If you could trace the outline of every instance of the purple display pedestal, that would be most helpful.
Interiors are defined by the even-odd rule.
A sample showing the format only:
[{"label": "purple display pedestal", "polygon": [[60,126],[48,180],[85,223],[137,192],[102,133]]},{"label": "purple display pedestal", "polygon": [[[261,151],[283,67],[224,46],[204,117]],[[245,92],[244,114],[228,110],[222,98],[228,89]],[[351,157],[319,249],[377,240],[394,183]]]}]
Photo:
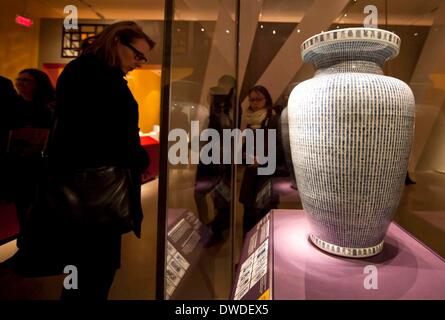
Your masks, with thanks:
[{"label": "purple display pedestal", "polygon": [[[308,240],[308,234],[310,227],[303,210],[274,210],[270,212],[269,261],[268,274],[263,277],[269,279],[270,298],[275,299],[435,299],[445,299],[445,261],[396,224],[392,222],[386,236],[383,252],[376,256],[363,259],[344,258],[331,255],[321,251]],[[241,258],[240,265],[246,260],[249,243],[249,233],[246,240]],[[240,299],[255,299],[260,298],[249,292]],[[239,280],[239,269],[235,281]],[[369,288],[370,283],[374,284],[374,288]],[[235,283],[233,294],[238,283]],[[367,273],[372,269],[373,273]]]}]

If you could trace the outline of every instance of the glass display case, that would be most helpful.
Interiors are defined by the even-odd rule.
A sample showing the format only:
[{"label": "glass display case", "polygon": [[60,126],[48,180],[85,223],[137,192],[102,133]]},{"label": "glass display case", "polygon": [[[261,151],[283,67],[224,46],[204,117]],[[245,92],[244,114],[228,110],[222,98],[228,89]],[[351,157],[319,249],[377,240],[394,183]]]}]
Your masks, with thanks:
[{"label": "glass display case", "polygon": [[[298,84],[314,76],[314,66],[302,62],[300,46],[306,39],[325,31],[365,25],[390,31],[401,37],[401,48],[398,57],[386,63],[383,72],[408,84],[414,93],[416,104],[416,117],[414,138],[404,190],[394,219],[397,223],[443,257],[445,252],[440,244],[445,235],[445,206],[440,192],[445,185],[445,148],[441,142],[445,134],[442,115],[445,98],[444,26],[445,18],[445,2],[436,0],[419,1],[415,0],[337,0],[333,1],[315,0],[294,1],[290,0],[219,0],[167,0],[165,6],[164,51],[162,77],[161,146],[160,175],[159,179],[157,281],[157,299],[228,299],[233,289],[232,285],[246,234],[272,209],[303,209],[290,160],[290,144],[287,131],[287,105],[290,92]],[[276,169],[271,175],[249,179],[250,165],[246,157],[238,162],[236,140],[224,140],[225,134],[252,127],[251,108],[257,97],[251,95],[251,89],[257,85],[267,88],[274,106],[273,115],[276,119]],[[251,195],[247,201],[244,194]]]}]

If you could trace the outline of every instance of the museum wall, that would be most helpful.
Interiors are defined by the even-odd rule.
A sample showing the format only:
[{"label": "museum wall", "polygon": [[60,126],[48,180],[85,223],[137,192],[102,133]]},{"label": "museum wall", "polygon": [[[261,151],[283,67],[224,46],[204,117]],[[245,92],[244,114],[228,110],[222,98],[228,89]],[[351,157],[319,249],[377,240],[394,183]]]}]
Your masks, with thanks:
[{"label": "museum wall", "polygon": [[41,18],[41,23],[39,55],[39,68],[45,63],[51,63],[66,64],[72,60],[72,58],[62,58],[61,55],[62,33],[63,23],[63,19],[59,19]]},{"label": "museum wall", "polygon": [[[128,77],[129,86],[139,105],[140,117],[140,129],[144,132],[148,132],[152,131],[154,125],[160,125],[160,87],[162,56],[162,48],[163,26],[162,21],[136,21],[143,27],[144,31],[152,37],[157,43],[150,56],[149,65],[137,70],[133,71]],[[49,64],[67,64],[73,58],[61,58],[61,51],[62,32],[63,24],[63,19],[54,19],[46,18],[41,20],[39,55],[38,64],[40,69]],[[115,20],[105,20],[79,19],[79,24],[111,24]],[[50,73],[50,77],[54,73],[52,80],[62,71],[62,67],[56,67],[54,69],[44,68],[46,72]]]},{"label": "museum wall", "polygon": [[[402,43],[399,55],[394,59],[386,63],[384,73],[408,83],[413,89],[417,104],[417,115],[415,136],[410,166],[410,171],[438,170],[441,166],[445,171],[445,150],[440,146],[445,136],[445,132],[442,133],[443,124],[439,115],[439,111],[444,102],[440,98],[440,91],[437,87],[442,79],[439,72],[445,51],[440,50],[445,35],[441,35],[437,28],[423,25],[392,25],[381,27],[392,30],[401,37]],[[257,27],[257,29],[244,78],[241,94],[241,101],[247,93],[248,88],[257,83],[262,83],[260,78],[273,61],[276,55],[286,43],[293,29],[302,26],[290,23],[262,23],[263,28]],[[276,98],[276,104],[283,108],[287,103],[287,97],[293,87],[297,84],[313,77],[315,68],[308,64],[302,64],[297,71],[287,87],[282,88],[280,96]],[[278,72],[290,61],[298,59],[299,52],[289,52]],[[427,73],[427,77],[423,78],[414,74],[418,68],[417,73]],[[355,27],[358,25],[341,25],[340,28]],[[431,87],[425,97],[425,87]],[[329,29],[334,29],[337,25],[331,25]],[[277,30],[276,34],[272,34],[272,30]],[[430,65],[427,71],[425,71],[426,65]],[[428,37],[432,38],[427,43]],[[277,82],[271,82],[272,86]]]},{"label": "museum wall", "polygon": [[[45,63],[59,63],[64,64],[68,63],[71,59],[61,57],[61,47],[63,23],[63,19],[56,19],[45,18],[41,19],[39,57],[38,61],[40,67]],[[162,56],[163,22],[161,21],[135,21],[140,24],[146,33],[157,43],[150,56],[150,64],[162,64]],[[110,24],[118,20],[103,20],[83,19],[79,19],[78,24]]]},{"label": "museum wall", "polygon": [[[445,72],[445,32],[443,27],[445,19],[445,8],[443,4],[434,14],[433,26],[419,25],[391,25],[387,27],[403,38],[401,52],[397,58],[386,65],[385,73],[407,82],[412,88],[415,94],[417,106],[417,115],[414,145],[410,163],[410,171],[423,171],[430,170],[445,171],[445,149],[442,142],[445,136],[443,107],[445,100],[444,78]],[[239,60],[238,80],[240,101],[243,102],[248,89],[257,83],[267,85],[278,105],[284,106],[286,102],[286,94],[293,85],[313,76],[313,67],[301,63],[299,45],[303,40],[326,27],[318,10],[316,16],[311,18],[311,10],[316,8],[318,1],[314,1],[297,26],[303,30],[296,35],[297,23],[259,22],[250,26],[248,32],[243,34],[243,23],[240,29],[240,42],[250,44],[244,47],[240,45]],[[233,61],[224,61],[233,54],[224,53],[221,45],[229,35],[225,33],[224,27],[229,24],[233,26],[232,16],[225,16],[225,22],[215,16],[216,21],[190,21],[178,19],[174,21],[172,80],[177,87],[183,85],[185,94],[180,94],[181,90],[175,90],[172,100],[181,100],[186,94],[192,102],[205,104],[209,88],[215,85],[217,79],[225,65],[234,65]],[[60,57],[63,19],[38,18],[39,12],[38,4],[30,2],[28,10],[34,14],[34,25],[30,28],[19,26],[14,22],[15,14],[21,12],[22,6],[18,3],[7,0],[0,3],[0,29],[4,38],[0,43],[0,74],[14,80],[18,71],[30,67],[41,67],[46,63],[66,64],[70,59]],[[163,21],[138,21],[147,33],[155,39],[158,43],[150,58],[150,63],[158,66],[157,70],[144,70],[144,74],[136,77],[156,87],[160,86],[160,70],[162,62]],[[153,92],[139,102],[148,118],[157,120],[145,122],[142,126],[144,131],[158,123],[158,111],[154,112],[148,107],[148,102],[159,104],[159,93]],[[101,20],[80,19],[79,23],[96,23]],[[132,84],[132,90],[138,90],[140,86]],[[287,72],[293,75],[286,77]],[[330,13],[334,17],[338,13]],[[191,91],[187,88],[196,87]],[[109,23],[115,20],[105,20]],[[344,24],[340,27],[349,27]],[[336,27],[331,24],[329,28]]]},{"label": "museum wall", "polygon": [[139,126],[141,131],[145,133],[152,131],[154,125],[160,125],[160,97],[161,77],[161,73],[160,69],[139,69],[131,72],[127,77],[129,87],[139,105]]},{"label": "museum wall", "polygon": [[24,27],[15,23],[15,18],[23,9],[22,3],[17,1],[6,1],[2,0],[0,3],[0,32],[2,39],[0,42],[0,75],[13,80],[17,77],[17,73],[21,70],[26,68],[37,67],[38,63],[39,31],[39,19],[34,19],[34,23],[30,28]]},{"label": "museum wall", "polygon": [[445,103],[441,106],[437,117],[435,121],[428,140],[421,158],[417,167],[417,171],[429,171],[431,170],[442,173],[445,173],[445,150],[444,146],[445,136]]},{"label": "museum wall", "polygon": [[410,171],[429,171],[433,170],[442,171],[445,167],[445,159],[443,123],[442,116],[445,97],[445,5],[441,5],[435,14],[433,22],[419,58],[413,75],[409,83],[415,95],[416,101],[416,124],[414,145],[410,163]]}]

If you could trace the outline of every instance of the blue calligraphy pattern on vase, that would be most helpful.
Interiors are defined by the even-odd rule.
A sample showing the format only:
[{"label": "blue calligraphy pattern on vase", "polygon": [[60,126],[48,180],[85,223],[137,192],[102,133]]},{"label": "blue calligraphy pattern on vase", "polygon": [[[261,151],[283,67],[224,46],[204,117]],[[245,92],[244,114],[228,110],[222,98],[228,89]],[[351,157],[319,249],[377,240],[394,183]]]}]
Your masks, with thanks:
[{"label": "blue calligraphy pattern on vase", "polygon": [[415,111],[414,95],[408,85],[397,79],[384,75],[382,70],[384,62],[397,56],[400,48],[400,38],[392,32],[369,28],[347,28],[322,33],[308,39],[301,46],[303,60],[314,65],[316,69],[315,76],[294,88],[289,99],[289,130],[293,163],[298,187],[304,208],[311,223],[310,239],[318,248],[333,254],[350,257],[369,257],[382,251],[384,237],[400,200],[407,169],[414,131]]}]

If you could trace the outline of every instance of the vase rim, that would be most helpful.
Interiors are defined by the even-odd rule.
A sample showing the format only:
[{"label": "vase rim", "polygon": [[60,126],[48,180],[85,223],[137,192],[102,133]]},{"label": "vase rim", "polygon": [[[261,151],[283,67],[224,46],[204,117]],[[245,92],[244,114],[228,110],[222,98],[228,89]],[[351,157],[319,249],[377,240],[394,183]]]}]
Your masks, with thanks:
[{"label": "vase rim", "polygon": [[303,60],[307,53],[321,46],[327,45],[331,43],[358,41],[365,41],[369,43],[375,43],[381,45],[385,45],[392,48],[394,52],[392,56],[387,58],[392,58],[398,55],[400,49],[401,39],[393,32],[386,30],[375,28],[355,27],[357,28],[348,28],[336,29],[320,33],[309,38],[301,44],[301,55]]}]

